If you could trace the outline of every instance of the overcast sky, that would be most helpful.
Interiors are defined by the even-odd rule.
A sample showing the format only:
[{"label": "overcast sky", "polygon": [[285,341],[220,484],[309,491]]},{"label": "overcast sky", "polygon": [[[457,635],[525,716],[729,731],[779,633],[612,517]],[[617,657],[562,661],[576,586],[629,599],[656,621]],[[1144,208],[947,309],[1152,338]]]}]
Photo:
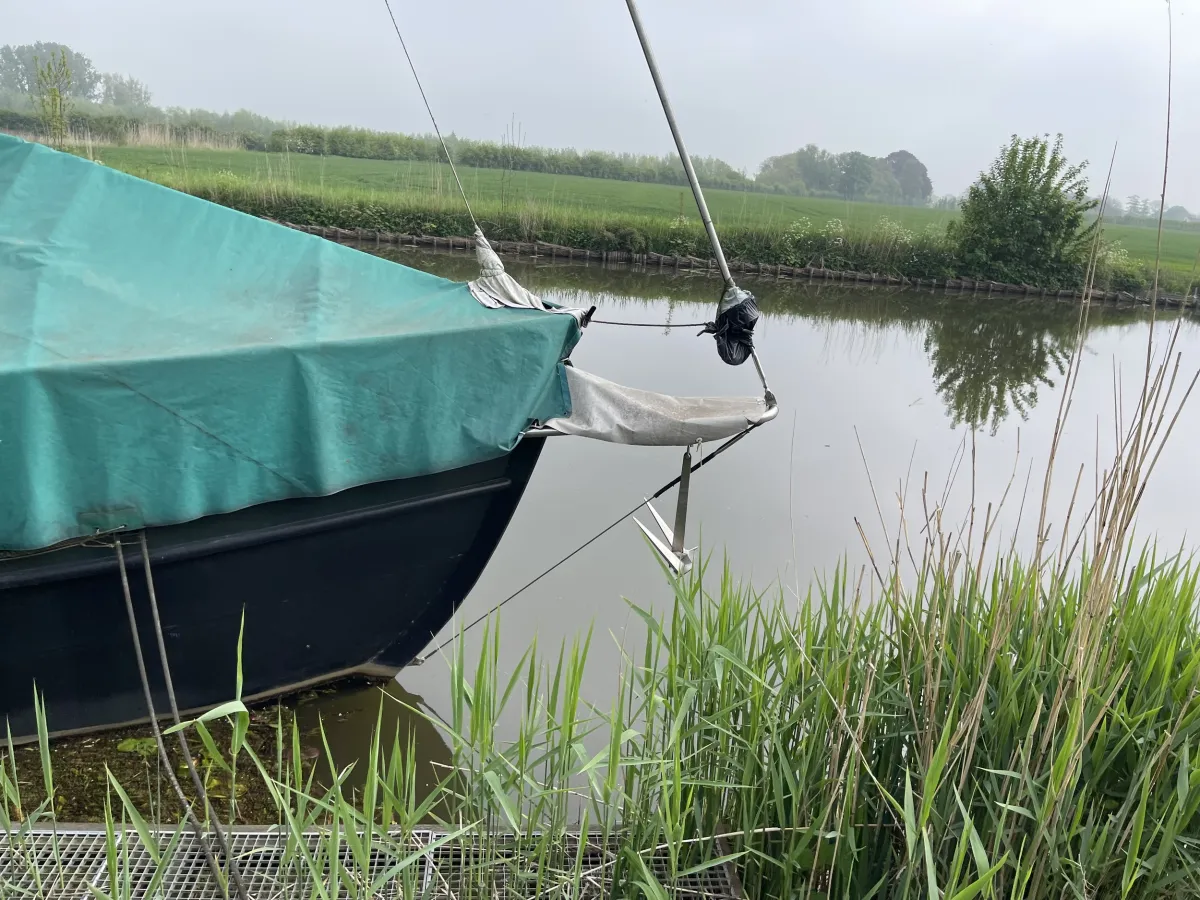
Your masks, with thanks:
[{"label": "overcast sky", "polygon": [[[1115,141],[1119,143],[1114,179],[1116,195],[1159,193],[1167,85],[1167,6],[1163,0],[642,0],[639,5],[691,153],[718,156],[753,173],[764,158],[813,142],[833,151],[860,150],[876,156],[907,148],[927,164],[937,193],[961,193],[1011,134],[1064,133],[1070,158],[1088,158],[1097,193]],[[382,0],[212,0],[188,4],[148,0],[0,0],[0,43],[63,42],[91,56],[99,69],[135,75],[151,87],[156,105],[252,110],[277,118],[405,131],[430,130]],[[514,118],[530,145],[655,153],[671,151],[670,137],[622,0],[461,0],[451,3],[391,0],[442,128],[468,137],[500,139]],[[1174,0],[1175,96],[1169,200],[1200,212],[1200,0]]]}]

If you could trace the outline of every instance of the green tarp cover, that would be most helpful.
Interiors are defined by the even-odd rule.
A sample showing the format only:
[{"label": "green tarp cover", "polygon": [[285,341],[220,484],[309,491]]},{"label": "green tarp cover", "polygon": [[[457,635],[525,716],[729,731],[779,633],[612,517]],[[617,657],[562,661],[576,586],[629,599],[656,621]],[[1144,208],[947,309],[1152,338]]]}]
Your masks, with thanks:
[{"label": "green tarp cover", "polygon": [[33,549],[115,527],[172,524],[289,497],[325,495],[357,485],[448,470],[503,455],[529,423],[569,413],[569,399],[560,363],[580,337],[572,316],[482,307],[462,285],[206,202],[44,147],[0,134],[0,549]]}]

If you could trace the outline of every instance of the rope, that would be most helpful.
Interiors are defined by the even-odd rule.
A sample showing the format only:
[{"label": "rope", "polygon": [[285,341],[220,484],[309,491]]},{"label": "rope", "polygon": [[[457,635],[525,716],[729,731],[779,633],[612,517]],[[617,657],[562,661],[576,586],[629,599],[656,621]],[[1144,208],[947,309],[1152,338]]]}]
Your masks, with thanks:
[{"label": "rope", "polygon": [[190,746],[183,728],[167,652],[154,582],[146,533],[143,529],[139,534],[139,543],[152,619],[172,719],[177,729],[178,742],[197,795],[203,802],[207,819],[211,824],[228,864],[240,900],[247,900],[246,890],[241,875],[238,860],[232,853],[230,844],[194,762]]},{"label": "rope", "polygon": [[390,4],[390,0],[384,0],[385,5],[404,53],[437,137],[445,155],[465,206],[475,228],[479,231],[479,226],[473,214],[468,199],[445,141],[441,133],[412,59],[402,35]]},{"label": "rope", "polygon": [[706,327],[709,323],[705,322],[691,323],[656,323],[615,321],[611,320],[590,319],[588,324],[600,324],[630,327],[675,328],[701,328]]},{"label": "rope", "polygon": [[[114,543],[127,616],[134,647],[135,657],[150,723],[165,773],[190,825],[210,870],[225,899],[229,898],[228,888],[222,876],[220,865],[204,837],[203,828],[177,779],[159,726],[142,649],[121,539],[117,538]],[[231,872],[239,900],[248,900],[246,891],[224,838],[224,834],[214,817],[212,822],[219,837],[226,860],[231,863]],[[185,759],[195,779],[199,780],[189,754],[185,754]],[[201,783],[199,794],[204,796],[207,808],[207,796]]]},{"label": "rope", "polygon": [[[648,504],[679,484],[682,478],[681,474],[665,484],[651,496],[646,498],[545,570],[460,630],[456,635],[440,643],[428,653],[418,656],[409,665],[414,666],[421,665],[444,648],[489,618],[496,612],[622,523]],[[760,423],[755,423],[728,440],[713,452],[691,467],[689,471],[693,473],[705,466],[758,427]]]},{"label": "rope", "polygon": [[104,537],[124,531],[126,526],[122,526],[106,531],[101,531],[81,537],[67,539],[49,546],[28,550],[0,550],[0,560],[19,560],[77,547],[94,547],[109,548],[109,544],[102,542]]}]

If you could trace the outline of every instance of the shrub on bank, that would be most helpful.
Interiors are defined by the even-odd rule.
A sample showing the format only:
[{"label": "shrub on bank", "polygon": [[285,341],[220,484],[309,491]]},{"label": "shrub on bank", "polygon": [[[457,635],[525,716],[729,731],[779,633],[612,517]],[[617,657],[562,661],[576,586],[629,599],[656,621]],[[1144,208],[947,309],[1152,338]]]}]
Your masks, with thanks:
[{"label": "shrub on bank", "polygon": [[1062,135],[1053,144],[1041,137],[1021,139],[1014,135],[988,170],[982,173],[962,203],[960,216],[951,222],[947,233],[957,252],[959,270],[969,276],[1007,282],[1035,284],[1056,288],[1079,288],[1084,282],[1098,224],[1088,216],[1099,204],[1088,196],[1088,182],[1083,173],[1087,164],[1069,165],[1062,151]]}]

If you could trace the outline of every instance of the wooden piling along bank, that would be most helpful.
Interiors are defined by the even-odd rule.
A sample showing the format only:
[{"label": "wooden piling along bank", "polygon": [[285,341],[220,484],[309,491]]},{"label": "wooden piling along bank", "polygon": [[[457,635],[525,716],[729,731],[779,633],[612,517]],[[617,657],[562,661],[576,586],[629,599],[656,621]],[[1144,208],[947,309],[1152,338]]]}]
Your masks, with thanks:
[{"label": "wooden piling along bank", "polygon": [[[851,284],[901,287],[911,289],[974,294],[1083,300],[1083,291],[1057,290],[964,278],[926,279],[810,267],[798,267],[729,260],[730,270],[741,274],[797,281],[827,281]],[[671,256],[652,252],[602,251],[573,248],[542,242],[521,242],[490,240],[491,247],[498,253],[535,258],[594,261],[603,263],[626,264],[662,271],[696,271],[719,275],[716,260],[685,256]],[[474,238],[414,235],[327,226],[301,225],[283,222],[285,226],[341,243],[373,243],[471,252],[475,246]],[[1150,299],[1119,291],[1092,291],[1092,302],[1150,305]],[[1195,297],[1159,296],[1159,308],[1199,308],[1200,300]]]}]

